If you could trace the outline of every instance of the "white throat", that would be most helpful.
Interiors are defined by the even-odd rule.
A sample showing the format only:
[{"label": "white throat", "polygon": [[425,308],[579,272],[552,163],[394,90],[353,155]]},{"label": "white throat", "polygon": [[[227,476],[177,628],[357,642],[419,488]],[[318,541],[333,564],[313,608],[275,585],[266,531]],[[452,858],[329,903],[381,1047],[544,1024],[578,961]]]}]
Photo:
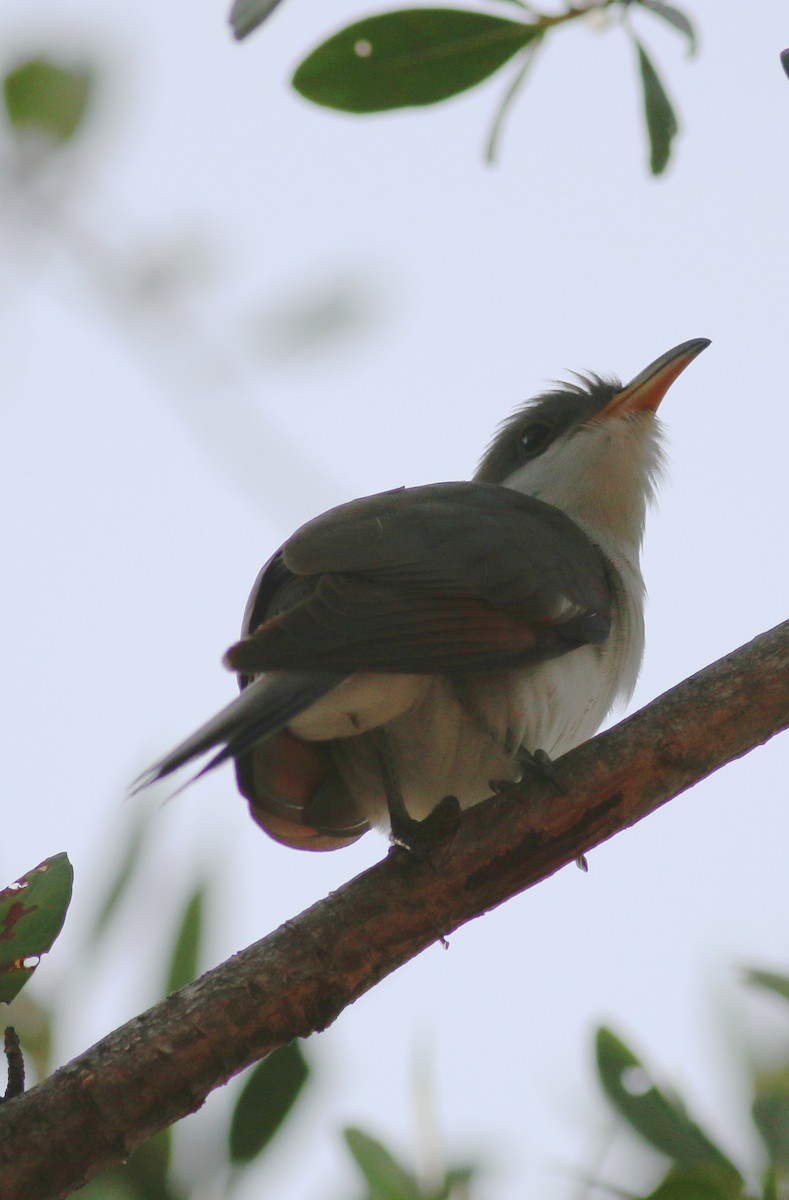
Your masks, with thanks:
[{"label": "white throat", "polygon": [[571,517],[606,554],[618,569],[623,562],[638,570],[647,507],[654,497],[654,491],[663,467],[662,434],[658,420],[651,412],[594,420],[560,438],[541,456],[520,466],[504,480],[503,484],[555,506]]}]

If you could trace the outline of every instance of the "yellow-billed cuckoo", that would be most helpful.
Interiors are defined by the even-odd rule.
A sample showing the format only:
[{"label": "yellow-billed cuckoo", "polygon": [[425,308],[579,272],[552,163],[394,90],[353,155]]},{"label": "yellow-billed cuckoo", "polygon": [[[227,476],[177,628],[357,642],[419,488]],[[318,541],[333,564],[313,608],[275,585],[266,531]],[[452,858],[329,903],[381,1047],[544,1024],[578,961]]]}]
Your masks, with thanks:
[{"label": "yellow-billed cuckoo", "polygon": [[672,382],[710,342],[696,338],[669,350],[628,384],[593,376],[535,398],[503,423],[471,482],[450,482],[390,491],[341,505],[302,526],[263,567],[248,602],[241,639],[226,652],[225,665],[239,673],[242,695],[143,775],[140,786],[162,778],[211,749],[221,747],[203,771],[231,758],[254,820],[276,840],[296,848],[323,850],[349,845],[372,826],[391,827],[394,840],[416,844],[420,822],[449,794],[467,808],[491,792],[491,781],[516,781],[534,752],[558,757],[594,734],[617,700],[629,699],[637,679],[644,645],[644,587],[639,561],[645,514],[662,461],[657,407]]}]

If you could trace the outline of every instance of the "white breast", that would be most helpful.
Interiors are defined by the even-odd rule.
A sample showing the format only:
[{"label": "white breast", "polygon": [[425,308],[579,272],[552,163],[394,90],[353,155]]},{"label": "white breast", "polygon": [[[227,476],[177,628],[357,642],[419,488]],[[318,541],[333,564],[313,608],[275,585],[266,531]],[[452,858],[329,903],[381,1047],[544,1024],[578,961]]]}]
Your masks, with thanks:
[{"label": "white breast", "polygon": [[[467,808],[490,794],[492,782],[516,781],[522,772],[516,753],[521,745],[531,752],[540,749],[556,758],[593,736],[617,701],[629,698],[637,678],[643,650],[643,585],[639,571],[626,562],[617,564],[619,578],[611,635],[604,646],[584,646],[537,666],[514,671],[455,679],[438,676],[421,676],[423,686],[413,692],[413,703],[388,721],[386,729],[396,771],[408,810],[417,820],[426,816],[443,796],[452,794]],[[332,755],[343,780],[367,819],[383,829],[388,825],[387,807],[375,747],[360,729],[358,736],[343,737],[332,745]],[[402,700],[405,693],[398,676],[377,676],[380,686]]]}]

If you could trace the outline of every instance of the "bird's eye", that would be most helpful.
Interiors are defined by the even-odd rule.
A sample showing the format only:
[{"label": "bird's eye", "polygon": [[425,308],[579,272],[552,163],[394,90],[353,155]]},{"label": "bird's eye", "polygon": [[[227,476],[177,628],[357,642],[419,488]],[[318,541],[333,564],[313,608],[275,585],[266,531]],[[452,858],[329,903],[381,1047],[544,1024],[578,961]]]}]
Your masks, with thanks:
[{"label": "bird's eye", "polygon": [[547,447],[551,440],[553,431],[551,426],[543,422],[534,422],[526,427],[521,436],[520,441],[523,454],[527,457],[533,457],[538,455]]}]

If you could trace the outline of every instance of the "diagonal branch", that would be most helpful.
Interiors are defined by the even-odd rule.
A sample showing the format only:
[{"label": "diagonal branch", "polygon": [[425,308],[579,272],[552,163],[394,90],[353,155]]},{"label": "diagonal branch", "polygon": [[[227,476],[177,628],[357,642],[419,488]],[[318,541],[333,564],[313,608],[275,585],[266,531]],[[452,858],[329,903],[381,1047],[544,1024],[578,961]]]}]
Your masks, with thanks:
[{"label": "diagonal branch", "polygon": [[682,683],[627,720],[563,758],[556,769],[567,794],[559,797],[543,782],[516,786],[465,813],[459,832],[435,851],[430,862],[419,862],[399,850],[293,920],[111,1034],[28,1093],[7,1102],[0,1111],[0,1194],[4,1200],[55,1200],[64,1197],[102,1169],[123,1160],[143,1139],[201,1106],[208,1093],[243,1068],[294,1037],[324,1029],[347,1006],[393,970],[444,935],[546,877],[587,850],[629,826],[732,759],[741,756],[789,725],[789,622],[784,623]]}]

